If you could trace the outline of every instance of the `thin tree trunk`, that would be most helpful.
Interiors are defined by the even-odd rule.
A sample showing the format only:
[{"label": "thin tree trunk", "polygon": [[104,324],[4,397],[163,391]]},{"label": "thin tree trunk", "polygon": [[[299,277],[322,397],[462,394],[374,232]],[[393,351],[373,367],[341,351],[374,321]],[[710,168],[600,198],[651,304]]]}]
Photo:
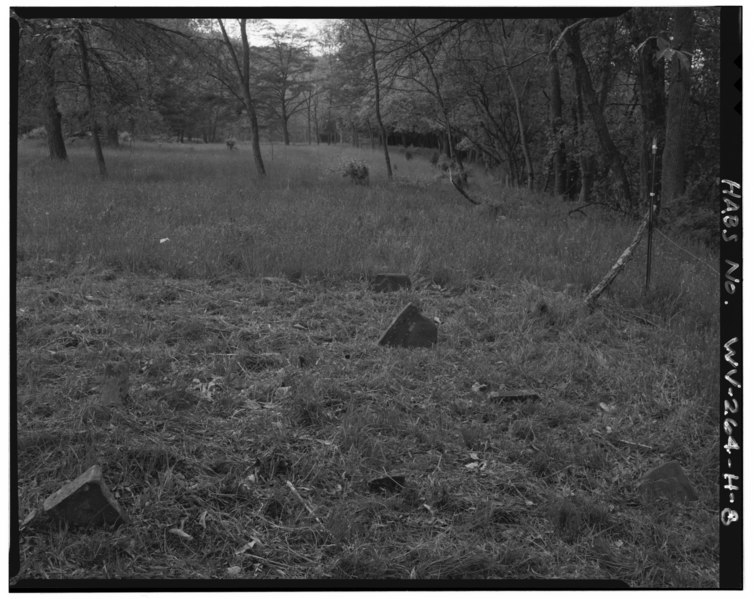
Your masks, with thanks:
[{"label": "thin tree trunk", "polygon": [[312,130],[311,123],[312,114],[311,105],[311,91],[307,98],[307,125],[306,136],[307,144],[311,145],[312,141],[311,138],[311,128]]},{"label": "thin tree trunk", "polygon": [[228,36],[222,19],[218,19],[225,42],[235,66],[247,115],[250,123],[251,135],[252,153],[257,173],[260,177],[264,177],[266,173],[261,153],[260,140],[260,135],[255,102],[251,95],[250,88],[250,48],[246,28],[246,19],[244,18],[239,20],[242,42],[242,62],[238,60],[233,44]]},{"label": "thin tree trunk", "polygon": [[377,68],[376,54],[377,54],[376,42],[371,33],[366,19],[359,19],[367,37],[371,47],[371,61],[372,73],[374,81],[376,117],[381,134],[383,148],[388,179],[392,179],[392,170],[388,147],[388,136],[382,118],[380,106],[380,89],[379,76]]},{"label": "thin tree trunk", "polygon": [[[668,94],[665,143],[662,159],[662,195],[664,204],[670,203],[685,192],[685,165],[684,156],[686,145],[684,130],[688,116],[688,108],[690,84],[690,68],[686,68],[676,54],[670,61],[669,87]],[[694,12],[692,8],[674,8],[673,13],[673,38],[672,47],[677,51],[691,52],[693,41]]]},{"label": "thin tree trunk", "polygon": [[92,87],[91,77],[89,68],[88,51],[83,31],[83,26],[80,22],[76,29],[82,65],[82,72],[84,79],[84,84],[86,91],[90,125],[92,133],[92,138],[99,171],[101,177],[106,178],[108,174],[99,136],[99,127],[96,119],[95,104]]},{"label": "thin tree trunk", "polygon": [[53,63],[55,49],[53,39],[47,35],[44,39],[42,70],[45,96],[44,100],[46,121],[45,125],[50,159],[63,161],[67,160],[67,153],[62,132],[62,116],[58,108],[56,97],[56,76]]},{"label": "thin tree trunk", "polygon": [[[601,147],[617,180],[621,203],[625,206],[630,206],[634,204],[631,194],[630,184],[623,164],[623,160],[612,139],[592,83],[592,80],[581,49],[580,40],[577,30],[571,29],[563,32],[563,36],[569,48],[569,55],[576,73],[581,81],[581,88],[584,100],[591,115]],[[561,20],[561,25],[564,29],[568,25]]]},{"label": "thin tree trunk", "polygon": [[586,204],[590,202],[591,195],[594,178],[594,162],[592,154],[587,146],[586,139],[586,128],[584,114],[582,88],[582,81],[580,76],[577,72],[576,77],[576,108],[574,116],[579,147],[579,162],[580,180],[579,203]]},{"label": "thin tree trunk", "polygon": [[[511,76],[509,64],[506,53],[503,39],[501,43],[501,53],[507,79],[513,98],[516,115],[519,131],[519,136],[526,169],[527,187],[529,190],[533,190],[534,178],[534,172],[528,146],[522,109],[519,95]],[[502,21],[500,21],[501,31],[503,30]]]},{"label": "thin tree trunk", "polygon": [[320,143],[320,135],[318,115],[318,99],[315,99],[313,109],[314,130],[316,142],[318,146]]},{"label": "thin tree trunk", "polygon": [[289,117],[286,110],[285,102],[283,102],[281,108],[281,125],[283,133],[283,137],[284,145],[289,146],[290,144],[290,137],[288,127],[288,119]]},{"label": "thin tree trunk", "polygon": [[[550,81],[550,113],[552,137],[552,142],[555,146],[553,154],[554,186],[554,193],[559,196],[565,196],[565,151],[562,136],[563,121],[562,110],[562,100],[559,67],[557,52],[550,52],[548,56]],[[552,44],[552,32],[549,26],[546,30],[546,42],[548,49]]]}]

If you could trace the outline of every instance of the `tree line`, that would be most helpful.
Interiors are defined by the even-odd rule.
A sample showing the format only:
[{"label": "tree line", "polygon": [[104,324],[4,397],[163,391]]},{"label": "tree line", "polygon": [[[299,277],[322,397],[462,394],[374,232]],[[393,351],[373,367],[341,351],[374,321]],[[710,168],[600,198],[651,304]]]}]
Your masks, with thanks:
[{"label": "tree line", "polygon": [[432,146],[460,168],[471,162],[493,171],[508,184],[543,190],[584,203],[600,201],[636,214],[649,198],[653,160],[658,174],[655,189],[667,209],[704,213],[714,208],[716,179],[719,171],[719,8],[643,8],[583,18],[347,19],[330,21],[314,38],[302,27],[278,28],[268,21],[241,19],[29,19],[15,13],[19,46],[18,85],[20,134],[44,126],[51,159],[66,160],[66,140],[90,135],[102,176],[107,174],[101,143],[117,145],[125,132],[132,138],[167,134],[179,141],[196,137],[211,143],[232,136],[250,140],[256,173],[266,175],[260,147],[264,137],[286,143],[365,142],[383,151],[387,177],[393,177],[389,145]]}]

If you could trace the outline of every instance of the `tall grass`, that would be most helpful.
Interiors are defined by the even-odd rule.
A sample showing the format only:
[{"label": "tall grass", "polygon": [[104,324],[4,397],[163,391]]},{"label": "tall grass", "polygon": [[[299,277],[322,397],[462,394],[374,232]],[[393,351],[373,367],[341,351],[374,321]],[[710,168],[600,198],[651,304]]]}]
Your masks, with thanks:
[{"label": "tall grass", "polygon": [[[97,178],[90,149],[73,148],[68,165],[48,162],[40,145],[21,144],[19,160],[18,209],[18,262],[52,260],[66,264],[81,262],[137,273],[153,272],[175,277],[213,277],[228,274],[357,279],[374,271],[401,271],[448,285],[463,285],[479,277],[504,284],[524,279],[556,289],[587,290],[599,280],[631,239],[636,223],[605,215],[568,215],[570,206],[545,195],[506,189],[479,171],[471,176],[471,193],[503,206],[503,217],[496,220],[475,209],[451,188],[425,155],[408,161],[396,150],[392,156],[398,168],[394,182],[387,182],[380,153],[339,146],[264,146],[268,176],[261,181],[253,169],[249,147],[233,153],[218,145],[141,144],[130,150],[111,151],[106,155],[111,177],[104,181]],[[657,242],[653,269],[654,291],[648,298],[643,295],[643,248],[611,290],[627,305],[648,304],[667,317],[690,311],[696,320],[717,310],[717,279],[709,269],[714,257],[700,245],[686,244],[686,249],[707,264],[701,264],[660,238]],[[356,186],[333,168],[343,158],[357,158],[369,164],[372,186]]]},{"label": "tall grass", "polygon": [[[20,544],[23,578],[491,578],[620,578],[635,586],[714,586],[718,583],[717,504],[718,357],[717,280],[705,249],[680,240],[683,251],[657,236],[652,291],[644,296],[643,249],[591,312],[583,310],[582,294],[597,282],[632,238],[637,224],[606,213],[568,214],[569,206],[544,195],[506,188],[479,172],[472,175],[470,194],[501,205],[505,218],[493,219],[461,198],[422,155],[409,161],[395,151],[396,179],[387,182],[380,153],[341,147],[264,147],[268,178],[256,178],[248,148],[233,153],[220,146],[145,145],[106,154],[111,177],[100,181],[90,149],[73,147],[68,165],[50,164],[42,147],[23,144],[19,156],[17,330],[19,522],[62,482],[97,461],[131,522],[116,531],[74,531],[31,521]],[[640,476],[669,458],[679,460],[699,490],[700,502],[684,506],[642,503],[634,491]],[[441,319],[440,341],[434,349],[384,348],[375,342],[407,300]],[[359,279],[376,270],[406,271],[418,285],[394,294],[372,293]],[[129,369],[129,394],[114,401],[100,383],[112,360]],[[351,158],[369,165],[371,186],[354,185],[333,168]],[[405,474],[406,487],[398,494],[373,493],[369,481],[386,474]],[[488,391],[532,389],[540,399],[500,404]],[[280,278],[250,281],[259,275],[306,279],[295,285]]]}]

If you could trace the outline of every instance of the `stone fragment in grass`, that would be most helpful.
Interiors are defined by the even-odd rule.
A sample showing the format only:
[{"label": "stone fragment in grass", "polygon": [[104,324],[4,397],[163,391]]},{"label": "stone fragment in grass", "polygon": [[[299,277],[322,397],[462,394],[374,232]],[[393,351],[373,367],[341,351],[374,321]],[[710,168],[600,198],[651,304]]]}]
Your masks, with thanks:
[{"label": "stone fragment in grass", "polygon": [[115,407],[124,404],[128,403],[129,389],[129,375],[127,363],[121,362],[119,363],[110,363],[106,364],[101,389],[101,402],[103,406]]},{"label": "stone fragment in grass", "polygon": [[76,479],[66,484],[46,499],[43,504],[44,513],[54,518],[62,520],[73,526],[85,526],[90,525],[97,526],[113,524],[117,525],[126,521],[126,517],[104,482],[100,466],[94,465]]},{"label": "stone fragment in grass", "polygon": [[411,288],[411,281],[408,275],[397,273],[381,273],[375,275],[370,282],[370,287],[373,292],[390,292],[397,291],[403,288]]},{"label": "stone fragment in grass", "polygon": [[497,391],[491,392],[488,396],[488,400],[498,403],[502,403],[514,401],[537,400],[541,397],[535,392],[531,390],[520,390],[518,391]]},{"label": "stone fragment in grass", "polygon": [[383,492],[388,493],[399,493],[406,485],[405,476],[401,475],[393,475],[395,476],[387,475],[389,476],[382,477],[369,481],[368,486],[370,492],[375,493],[379,493]]},{"label": "stone fragment in grass", "polygon": [[698,501],[698,495],[679,463],[675,461],[671,461],[656,468],[647,473],[641,480],[638,487],[639,493],[646,501],[653,501],[657,499],[665,499],[672,502]]},{"label": "stone fragment in grass", "polygon": [[409,303],[394,320],[379,340],[378,344],[396,347],[430,347],[437,343],[438,332],[436,324],[430,319],[422,315],[418,307]]}]

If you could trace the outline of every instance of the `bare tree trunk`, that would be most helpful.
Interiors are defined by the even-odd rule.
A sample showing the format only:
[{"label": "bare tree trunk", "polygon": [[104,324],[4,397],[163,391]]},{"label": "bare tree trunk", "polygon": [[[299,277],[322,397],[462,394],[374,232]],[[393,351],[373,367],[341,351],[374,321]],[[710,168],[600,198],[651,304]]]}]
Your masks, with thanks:
[{"label": "bare tree trunk", "polygon": [[392,170],[388,147],[388,136],[382,118],[380,106],[380,87],[379,76],[377,68],[377,51],[376,42],[370,31],[368,23],[366,19],[359,19],[359,20],[371,46],[371,61],[372,73],[374,81],[376,119],[381,133],[382,142],[387,172],[388,179],[392,179]]},{"label": "bare tree trunk", "polygon": [[320,135],[318,115],[318,102],[319,102],[317,98],[315,98],[314,103],[313,109],[314,125],[314,130],[316,142],[318,146],[320,143]]},{"label": "bare tree trunk", "polygon": [[82,72],[84,79],[84,84],[86,91],[88,107],[90,125],[95,152],[100,175],[105,179],[108,175],[99,136],[99,126],[96,119],[95,106],[89,67],[88,50],[85,39],[83,30],[83,26],[80,22],[76,29],[82,65]]},{"label": "bare tree trunk", "polygon": [[[504,40],[501,44],[501,51],[503,64],[508,82],[512,93],[519,131],[519,136],[526,169],[527,183],[527,188],[532,191],[534,183],[534,172],[528,146],[522,109],[519,95],[512,78],[504,44]],[[500,20],[501,29],[501,33],[504,39],[504,33],[502,23]]]},{"label": "bare tree trunk", "polygon": [[67,159],[67,153],[62,132],[62,116],[58,108],[56,97],[56,76],[53,64],[54,53],[55,49],[52,37],[46,36],[44,40],[42,68],[45,95],[44,99],[46,120],[45,125],[50,159],[63,161]]},{"label": "bare tree trunk", "polygon": [[561,21],[561,25],[564,29],[563,36],[569,48],[569,55],[576,73],[580,77],[582,94],[591,115],[601,147],[617,180],[622,204],[630,206],[634,204],[629,181],[623,165],[623,160],[612,139],[592,83],[591,77],[581,49],[579,34],[575,29],[565,30],[569,23]]},{"label": "bare tree trunk", "polygon": [[311,145],[312,141],[311,136],[312,132],[312,128],[311,124],[312,120],[312,103],[311,92],[308,92],[307,101],[306,103],[307,107],[307,121],[306,140],[308,145]]},{"label": "bare tree trunk", "polygon": [[260,140],[260,135],[255,102],[251,95],[250,88],[250,48],[246,28],[246,18],[239,20],[242,43],[242,58],[240,63],[233,44],[228,36],[222,19],[218,19],[226,46],[232,58],[238,78],[245,107],[250,123],[251,133],[252,153],[257,173],[260,177],[264,177],[266,173],[261,153]]},{"label": "bare tree trunk", "polygon": [[287,113],[286,108],[285,102],[282,102],[281,109],[281,126],[282,128],[284,145],[289,146],[290,144],[290,137],[288,129],[288,121],[289,117]]},{"label": "bare tree trunk", "polygon": [[[561,196],[565,196],[565,150],[562,138],[563,119],[562,112],[562,100],[559,67],[557,52],[550,52],[548,56],[550,81],[550,113],[552,137],[552,142],[555,146],[553,153],[554,187],[554,194]],[[547,26],[546,31],[546,41],[548,49],[552,44],[552,30]]]},{"label": "bare tree trunk", "polygon": [[[669,88],[668,93],[665,144],[662,159],[662,192],[663,202],[669,203],[683,194],[685,186],[685,165],[684,156],[686,144],[684,129],[686,124],[690,85],[690,68],[684,65],[677,54],[670,60]],[[691,52],[693,41],[694,12],[692,8],[674,8],[673,13],[673,48],[677,51]]]},{"label": "bare tree trunk", "polygon": [[576,73],[576,108],[574,116],[579,147],[579,162],[580,180],[579,203],[586,204],[590,202],[591,195],[594,178],[594,159],[586,141],[586,127],[584,115],[582,88],[582,83],[580,75]]}]

